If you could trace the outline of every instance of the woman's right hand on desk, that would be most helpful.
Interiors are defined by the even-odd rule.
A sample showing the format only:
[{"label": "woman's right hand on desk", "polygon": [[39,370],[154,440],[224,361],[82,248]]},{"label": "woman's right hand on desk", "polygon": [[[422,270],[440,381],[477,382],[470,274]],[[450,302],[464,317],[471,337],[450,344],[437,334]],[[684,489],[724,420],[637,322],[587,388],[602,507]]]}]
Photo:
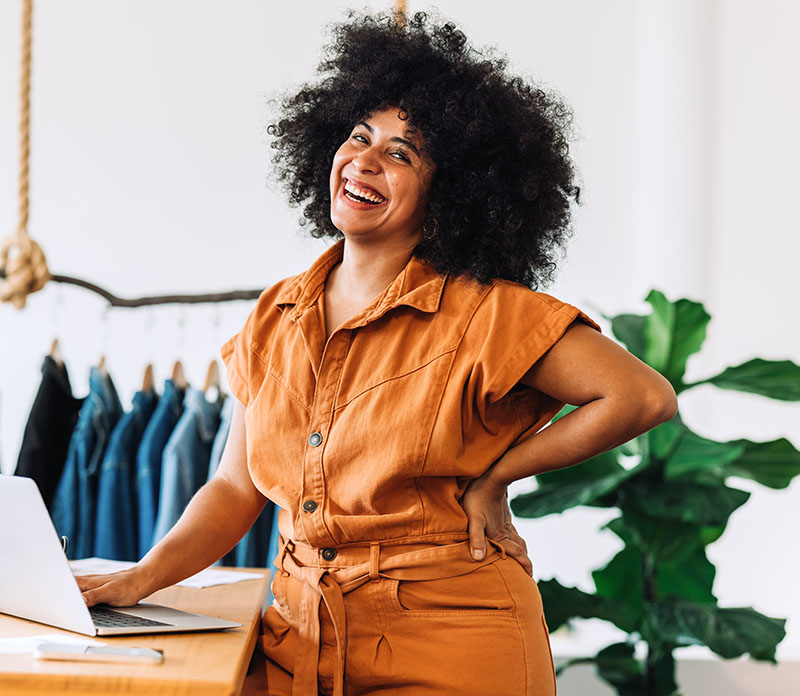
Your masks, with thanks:
[{"label": "woman's right hand on desk", "polygon": [[75,578],[84,600],[88,607],[103,603],[115,606],[131,606],[136,604],[149,593],[145,591],[139,577],[140,571],[136,567],[109,574],[103,574],[76,576]]}]

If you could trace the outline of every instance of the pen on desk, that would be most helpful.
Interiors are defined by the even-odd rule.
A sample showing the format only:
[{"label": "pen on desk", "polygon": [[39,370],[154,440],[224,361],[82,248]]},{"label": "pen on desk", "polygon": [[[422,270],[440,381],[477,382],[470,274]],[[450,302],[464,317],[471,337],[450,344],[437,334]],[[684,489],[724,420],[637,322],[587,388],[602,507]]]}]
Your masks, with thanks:
[{"label": "pen on desk", "polygon": [[62,547],[62,549],[65,555],[67,554],[69,544],[69,540],[67,536],[61,536],[60,539]]}]

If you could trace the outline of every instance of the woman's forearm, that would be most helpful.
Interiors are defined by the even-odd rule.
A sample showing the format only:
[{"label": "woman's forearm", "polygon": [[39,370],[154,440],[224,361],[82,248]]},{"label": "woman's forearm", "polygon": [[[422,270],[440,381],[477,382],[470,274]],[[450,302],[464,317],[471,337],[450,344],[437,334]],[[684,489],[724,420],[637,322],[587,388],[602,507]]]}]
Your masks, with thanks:
[{"label": "woman's forearm", "polygon": [[671,384],[659,373],[610,340],[584,324],[574,323],[564,335],[523,377],[521,384],[535,389],[559,401],[580,406],[535,435],[509,450],[482,477],[492,489],[503,489],[513,481],[576,464],[619,445],[673,417],[677,411],[677,399]]},{"label": "woman's forearm", "polygon": [[252,525],[263,507],[250,497],[242,495],[224,476],[216,476],[203,486],[191,500],[179,520],[166,536],[148,552],[135,568],[144,596],[180,581],[213,564],[233,547]]},{"label": "woman's forearm", "polygon": [[674,414],[674,400],[667,394],[663,398],[655,397],[644,400],[631,402],[629,398],[612,396],[600,398],[585,404],[556,421],[535,435],[509,450],[492,468],[488,474],[494,485],[505,486],[514,481],[534,475],[567,467],[576,464],[619,445],[671,418]]}]

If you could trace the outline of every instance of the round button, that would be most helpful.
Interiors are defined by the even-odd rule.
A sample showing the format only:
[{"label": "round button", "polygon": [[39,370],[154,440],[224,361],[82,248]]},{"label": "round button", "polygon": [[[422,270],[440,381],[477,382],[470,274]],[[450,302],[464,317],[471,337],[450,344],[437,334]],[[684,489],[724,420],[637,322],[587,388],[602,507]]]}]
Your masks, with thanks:
[{"label": "round button", "polygon": [[312,500],[308,500],[303,503],[302,507],[305,511],[310,513],[315,511],[318,506],[317,502]]},{"label": "round button", "polygon": [[336,550],[332,548],[324,548],[321,553],[323,559],[327,561],[331,561],[335,559],[337,555]]},{"label": "round button", "polygon": [[322,435],[318,432],[313,432],[309,437],[308,442],[312,447],[316,447],[320,445],[322,441]]}]

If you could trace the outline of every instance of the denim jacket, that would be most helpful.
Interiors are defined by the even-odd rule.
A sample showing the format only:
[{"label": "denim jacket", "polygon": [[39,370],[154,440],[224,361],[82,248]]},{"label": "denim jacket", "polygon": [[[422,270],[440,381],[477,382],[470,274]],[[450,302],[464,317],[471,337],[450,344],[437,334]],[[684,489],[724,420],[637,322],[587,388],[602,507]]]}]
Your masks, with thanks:
[{"label": "denim jacket", "polygon": [[164,449],[158,511],[152,542],[153,546],[167,534],[178,519],[191,498],[207,480],[211,450],[220,420],[221,402],[208,402],[202,390],[188,387],[184,400],[184,411]]},{"label": "denim jacket", "polygon": [[93,366],[90,372],[90,391],[84,402],[69,444],[66,463],[54,497],[52,512],[53,523],[59,534],[68,536],[70,540],[69,558],[82,558],[92,556],[94,544],[97,478],[103,455],[112,430],[121,416],[122,408],[110,375]]},{"label": "denim jacket", "polygon": [[136,456],[136,491],[138,510],[138,558],[142,557],[150,550],[158,508],[163,450],[183,412],[184,390],[177,388],[172,380],[166,379],[163,393],[145,429]]},{"label": "denim jacket", "polygon": [[145,428],[154,410],[157,400],[156,393],[139,391],[134,395],[131,410],[123,415],[112,433],[100,472],[97,496],[97,513],[94,552],[94,556],[116,560],[133,561],[138,559],[135,486],[136,454]]}]

